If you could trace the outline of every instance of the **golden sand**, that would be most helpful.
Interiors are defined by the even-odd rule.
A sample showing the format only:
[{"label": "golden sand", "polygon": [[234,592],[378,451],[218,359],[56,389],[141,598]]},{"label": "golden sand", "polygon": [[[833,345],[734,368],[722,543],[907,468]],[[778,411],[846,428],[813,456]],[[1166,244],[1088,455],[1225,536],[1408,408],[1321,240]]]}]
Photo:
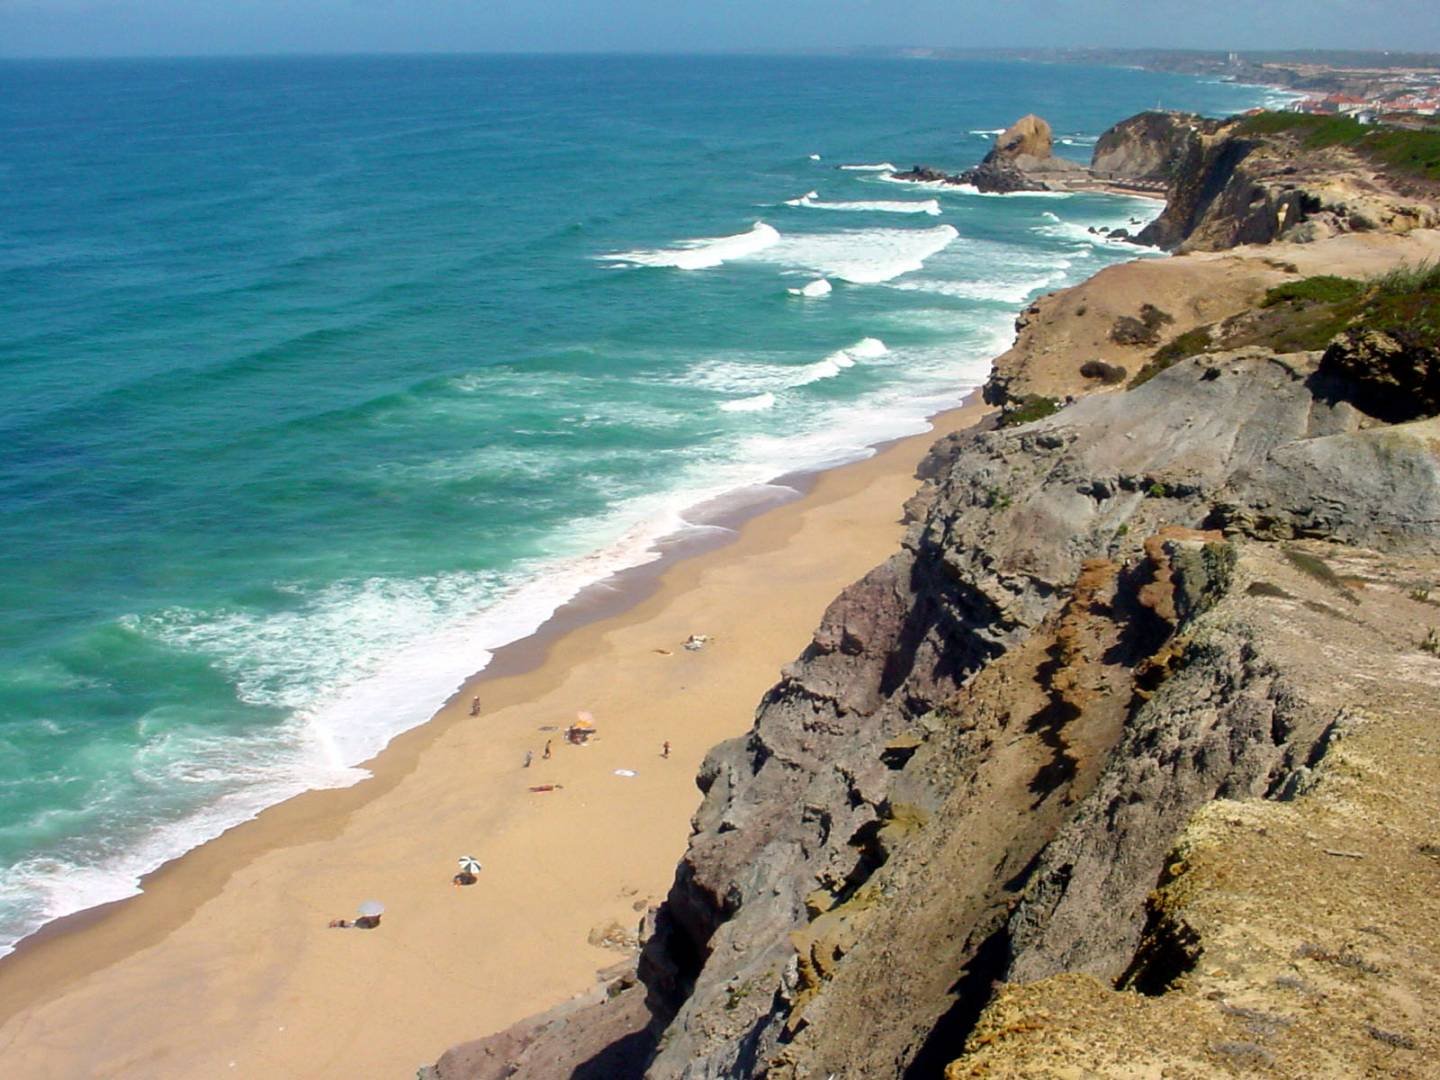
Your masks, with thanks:
[{"label": "golden sand", "polygon": [[[821,474],[804,497],[753,517],[726,546],[667,563],[607,600],[603,591],[558,617],[546,634],[501,656],[422,728],[401,737],[369,766],[375,777],[350,789],[301,795],[199,848],[147,879],[143,896],[75,919],[31,941],[0,965],[0,1075],[19,1077],[406,1077],[456,1043],[480,1037],[586,990],[623,954],[587,943],[593,930],[615,923],[632,928],[645,905],[664,897],[700,798],[692,778],[711,745],[747,731],[759,698],[801,651],[834,595],[897,549],[901,503],[915,491],[914,467],[938,434],[972,424],[981,411],[974,403],[936,418],[937,431],[890,444],[868,460]],[[327,923],[373,897],[387,906],[376,930],[328,929]],[[559,733],[581,708],[593,712],[599,736],[587,747],[568,746]],[[455,888],[456,859],[471,853],[485,864],[477,885]],[[693,632],[711,636],[701,651],[681,647]],[[480,695],[482,715],[469,717],[469,701]]]}]

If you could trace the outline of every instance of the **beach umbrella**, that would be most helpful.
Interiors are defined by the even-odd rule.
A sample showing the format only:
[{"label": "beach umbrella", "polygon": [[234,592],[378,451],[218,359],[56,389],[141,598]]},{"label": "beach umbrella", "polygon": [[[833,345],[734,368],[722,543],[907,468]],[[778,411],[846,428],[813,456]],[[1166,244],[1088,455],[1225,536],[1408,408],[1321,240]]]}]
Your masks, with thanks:
[{"label": "beach umbrella", "polygon": [[587,711],[582,710],[577,712],[576,717],[576,721],[572,727],[583,730],[590,730],[595,727],[593,715]]},{"label": "beach umbrella", "polygon": [[472,856],[467,855],[459,858],[458,862],[462,873],[477,874],[482,870],[482,866],[480,862]]},{"label": "beach umbrella", "polygon": [[363,917],[377,917],[383,914],[385,908],[382,902],[375,900],[368,900],[358,906],[358,914]]}]

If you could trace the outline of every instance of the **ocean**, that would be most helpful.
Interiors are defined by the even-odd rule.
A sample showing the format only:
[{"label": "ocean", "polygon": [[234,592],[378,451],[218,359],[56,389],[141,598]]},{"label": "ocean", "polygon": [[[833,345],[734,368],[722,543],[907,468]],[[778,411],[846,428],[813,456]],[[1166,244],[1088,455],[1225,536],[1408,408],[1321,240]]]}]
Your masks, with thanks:
[{"label": "ocean", "polygon": [[713,528],[695,508],[769,498],[777,477],[863,458],[875,442],[913,433],[983,380],[1025,300],[1142,253],[1088,232],[1149,220],[1157,203],[1101,195],[992,197],[890,182],[887,170],[919,162],[957,170],[979,159],[996,131],[1030,110],[1053,123],[1059,152],[1083,160],[1108,124],[1155,104],[1222,115],[1261,103],[1265,90],[1132,70],[1000,63],[765,57],[575,57],[571,56],[0,62],[0,768],[0,953],[50,919],[136,893],[141,874],[304,789],[350,785],[393,735],[421,723],[501,646],[527,636],[586,585],[654,558],[657,539]]}]

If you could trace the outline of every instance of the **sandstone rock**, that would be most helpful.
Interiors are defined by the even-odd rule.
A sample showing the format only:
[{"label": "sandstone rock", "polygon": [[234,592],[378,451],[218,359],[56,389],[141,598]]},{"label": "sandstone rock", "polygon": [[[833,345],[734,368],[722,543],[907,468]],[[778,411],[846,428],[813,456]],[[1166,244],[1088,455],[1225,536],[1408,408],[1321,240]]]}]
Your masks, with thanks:
[{"label": "sandstone rock", "polygon": [[988,162],[1013,161],[1022,156],[1037,159],[1050,158],[1053,153],[1053,134],[1050,124],[1034,114],[1028,114],[1018,120],[998,136],[995,144],[984,160]]}]

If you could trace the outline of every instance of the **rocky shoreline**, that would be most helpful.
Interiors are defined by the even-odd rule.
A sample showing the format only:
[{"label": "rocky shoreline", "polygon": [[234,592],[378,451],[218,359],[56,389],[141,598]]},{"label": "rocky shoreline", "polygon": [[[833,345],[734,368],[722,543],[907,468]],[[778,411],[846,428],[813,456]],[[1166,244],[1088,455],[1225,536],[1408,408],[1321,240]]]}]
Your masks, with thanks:
[{"label": "rocky shoreline", "polygon": [[[1440,1048],[1440,901],[1434,888],[1440,821],[1440,639],[1440,331],[1440,275],[1415,269],[1440,255],[1433,194],[1340,153],[1320,153],[1228,123],[1146,113],[1106,133],[1088,172],[1165,185],[1169,201],[1148,239],[1182,255],[1115,267],[1027,308],[985,391],[1000,418],[939,440],[922,466],[902,549],[834,600],[807,648],[763,699],[750,734],[714,748],[696,779],[705,796],[666,902],[645,914],[637,959],[606,974],[590,996],[446,1055],[421,1073],[435,1080],[522,1077],[687,1078],[1421,1075]],[[1043,173],[1044,124],[1027,117],[986,158],[994,176]]]}]

